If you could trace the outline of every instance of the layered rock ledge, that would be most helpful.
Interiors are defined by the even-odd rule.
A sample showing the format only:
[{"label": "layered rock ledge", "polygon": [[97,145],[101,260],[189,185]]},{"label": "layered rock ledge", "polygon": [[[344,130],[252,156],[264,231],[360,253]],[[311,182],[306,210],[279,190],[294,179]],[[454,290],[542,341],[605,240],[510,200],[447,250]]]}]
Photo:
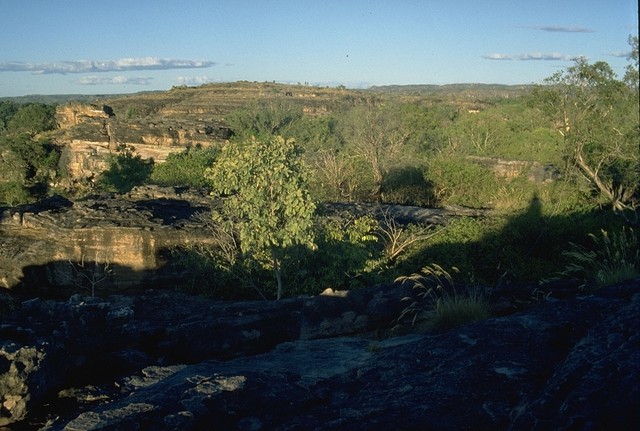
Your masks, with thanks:
[{"label": "layered rock ledge", "polygon": [[69,284],[73,269],[85,264],[101,268],[107,267],[114,275],[100,285],[108,291],[136,288],[151,284],[159,287],[170,283],[177,277],[167,267],[163,252],[174,247],[195,242],[205,243],[209,239],[197,214],[210,212],[211,201],[206,194],[169,187],[145,187],[124,195],[102,195],[71,201],[59,196],[54,196],[36,204],[8,209],[3,212],[0,219],[0,286],[11,289],[20,286],[42,293],[55,295],[55,290]]}]

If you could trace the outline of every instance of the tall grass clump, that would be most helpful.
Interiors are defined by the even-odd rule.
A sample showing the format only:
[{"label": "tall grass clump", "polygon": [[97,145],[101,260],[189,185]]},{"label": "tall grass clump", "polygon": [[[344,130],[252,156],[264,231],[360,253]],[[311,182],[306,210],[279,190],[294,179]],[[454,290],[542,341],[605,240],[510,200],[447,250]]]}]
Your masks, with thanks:
[{"label": "tall grass clump", "polygon": [[413,288],[418,290],[411,304],[402,311],[398,319],[399,324],[410,322],[413,327],[418,323],[423,323],[427,329],[450,329],[490,317],[489,305],[486,296],[477,288],[457,288],[451,274],[436,264],[425,266],[419,273],[399,278],[395,281],[402,283],[411,283]]},{"label": "tall grass clump", "polygon": [[596,289],[608,286],[627,280],[640,277],[640,251],[638,245],[638,235],[630,228],[623,228],[618,232],[610,233],[602,229],[600,235],[588,234],[593,242],[593,248],[588,248],[578,244],[571,243],[571,248],[562,254],[570,261],[561,276],[577,278],[582,282],[581,287],[585,289]]}]

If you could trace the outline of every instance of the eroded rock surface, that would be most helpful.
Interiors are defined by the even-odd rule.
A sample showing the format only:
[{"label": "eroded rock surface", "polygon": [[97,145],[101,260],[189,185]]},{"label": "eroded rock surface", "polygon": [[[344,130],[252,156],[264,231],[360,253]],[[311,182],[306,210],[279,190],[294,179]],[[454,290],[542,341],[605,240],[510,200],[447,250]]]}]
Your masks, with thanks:
[{"label": "eroded rock surface", "polygon": [[165,268],[166,260],[162,254],[165,250],[192,242],[205,242],[209,239],[198,214],[210,211],[211,201],[205,193],[187,192],[171,187],[142,187],[126,195],[96,196],[72,202],[60,196],[55,196],[35,204],[5,210],[0,217],[0,287],[13,288],[19,285],[55,289],[80,283],[73,279],[79,268],[88,270],[89,265],[97,272],[111,272],[100,284],[106,291],[140,287],[152,283],[158,286],[169,283],[175,277]]},{"label": "eroded rock surface", "polygon": [[[136,297],[118,296],[103,299],[74,297],[65,302],[30,300],[0,327],[2,376],[2,417],[5,424],[18,419],[49,430],[113,430],[136,429],[161,430],[323,430],[536,429],[635,429],[640,422],[640,279],[589,294],[560,299],[549,296],[531,308],[448,331],[376,338],[375,332],[392,326],[410,291],[397,285],[338,292],[310,298],[293,298],[277,302],[217,302],[171,292],[150,292]],[[40,362],[41,368],[17,365]],[[21,360],[15,353],[26,352]]]}]

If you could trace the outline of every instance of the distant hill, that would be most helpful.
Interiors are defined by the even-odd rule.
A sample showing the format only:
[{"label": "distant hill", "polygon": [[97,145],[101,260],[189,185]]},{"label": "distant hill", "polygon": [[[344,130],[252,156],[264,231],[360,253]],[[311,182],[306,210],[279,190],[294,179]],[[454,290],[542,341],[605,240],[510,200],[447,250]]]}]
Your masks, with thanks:
[{"label": "distant hill", "polygon": [[30,95],[15,97],[0,97],[0,101],[6,101],[6,100],[21,104],[28,103],[43,103],[51,105],[57,105],[72,102],[79,102],[90,103],[98,99],[104,98],[108,96],[102,95],[61,94],[63,95]]},{"label": "distant hill", "polygon": [[397,85],[375,86],[371,87],[367,90],[374,93],[422,96],[434,95],[443,96],[459,96],[464,95],[471,96],[475,96],[479,98],[498,97],[513,97],[523,95],[531,89],[534,85],[512,85],[492,84],[467,83],[463,84],[429,85],[428,84],[406,85]]},{"label": "distant hill", "polygon": [[534,85],[512,85],[469,83],[438,85],[425,84],[405,85],[391,85],[375,86],[362,90],[354,90],[342,88],[323,87],[240,81],[238,82],[207,84],[196,87],[177,87],[164,91],[145,91],[136,93],[120,94],[97,94],[93,95],[75,94],[40,95],[36,94],[16,97],[0,97],[0,101],[9,100],[19,103],[32,103],[63,104],[71,102],[98,103],[117,100],[164,100],[168,94],[179,92],[181,96],[190,98],[199,93],[201,94],[227,92],[231,99],[243,93],[241,98],[245,100],[247,91],[257,90],[257,94],[271,91],[272,95],[292,93],[302,98],[308,96],[317,97],[319,89],[322,95],[342,96],[372,93],[379,96],[385,95],[412,96],[435,96],[439,98],[449,98],[456,99],[460,97],[475,98],[513,97],[522,95],[531,89]]}]

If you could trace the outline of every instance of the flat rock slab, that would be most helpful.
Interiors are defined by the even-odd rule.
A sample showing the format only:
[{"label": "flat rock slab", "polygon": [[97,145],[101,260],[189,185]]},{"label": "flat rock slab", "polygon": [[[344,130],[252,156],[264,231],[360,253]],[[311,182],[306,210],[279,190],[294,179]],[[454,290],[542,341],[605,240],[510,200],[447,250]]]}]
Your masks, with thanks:
[{"label": "flat rock slab", "polygon": [[58,419],[48,425],[51,430],[181,429],[264,430],[417,430],[466,429],[473,430],[634,429],[640,426],[640,286],[639,280],[591,295],[563,300],[549,300],[523,312],[471,324],[448,332],[416,334],[379,340],[354,337],[288,341],[265,353],[225,361],[207,360],[192,365],[154,366],[119,381],[120,393],[107,404],[97,405],[72,417]]}]

